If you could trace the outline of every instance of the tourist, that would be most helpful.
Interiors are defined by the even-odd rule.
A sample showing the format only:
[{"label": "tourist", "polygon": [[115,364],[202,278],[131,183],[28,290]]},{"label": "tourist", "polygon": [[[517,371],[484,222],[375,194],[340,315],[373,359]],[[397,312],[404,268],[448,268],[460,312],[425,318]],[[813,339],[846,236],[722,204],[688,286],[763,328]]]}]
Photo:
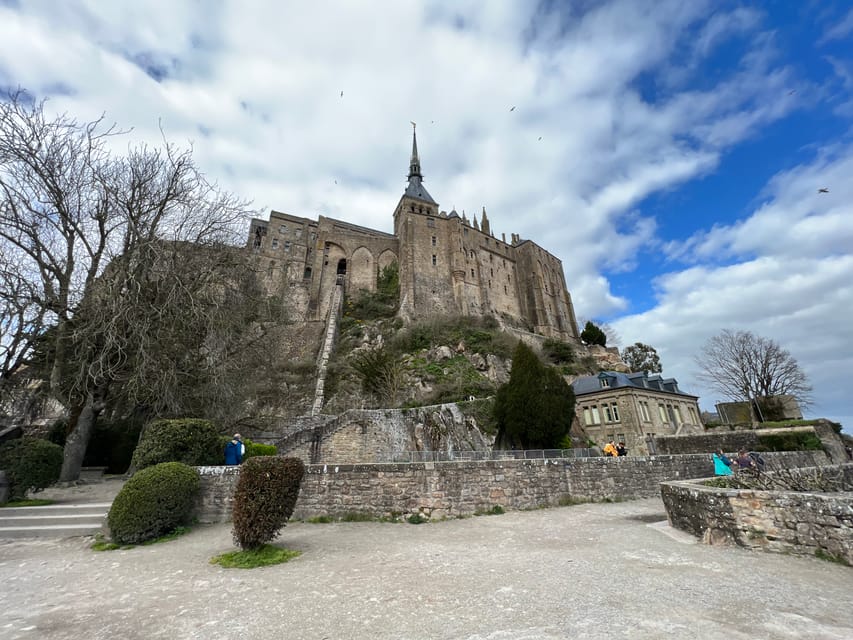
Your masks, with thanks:
[{"label": "tourist", "polygon": [[624,442],[620,441],[616,446],[617,454],[619,456],[626,456],[627,454],[627,449]]},{"label": "tourist", "polygon": [[225,465],[240,465],[245,453],[245,446],[239,433],[236,433],[233,437],[226,445],[225,450]]},{"label": "tourist", "polygon": [[603,451],[606,456],[611,456],[616,457],[618,456],[618,452],[614,441],[612,440],[606,444]]},{"label": "tourist", "polygon": [[732,460],[725,455],[722,450],[719,450],[713,454],[715,476],[723,476],[734,475],[731,467],[733,463]]},{"label": "tourist", "polygon": [[734,461],[734,465],[738,471],[742,472],[746,471],[753,472],[757,471],[756,463],[746,450],[741,449],[738,453],[737,457]]}]

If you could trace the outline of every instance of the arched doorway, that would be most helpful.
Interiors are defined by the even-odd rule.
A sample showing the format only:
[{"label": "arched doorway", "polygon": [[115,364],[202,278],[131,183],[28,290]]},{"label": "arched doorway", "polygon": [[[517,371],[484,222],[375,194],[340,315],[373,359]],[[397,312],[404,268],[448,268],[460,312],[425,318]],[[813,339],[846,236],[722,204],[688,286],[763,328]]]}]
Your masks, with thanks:
[{"label": "arched doorway", "polygon": [[341,258],[338,262],[336,274],[340,276],[341,275],[346,275],[347,271],[347,262],[346,258]]}]

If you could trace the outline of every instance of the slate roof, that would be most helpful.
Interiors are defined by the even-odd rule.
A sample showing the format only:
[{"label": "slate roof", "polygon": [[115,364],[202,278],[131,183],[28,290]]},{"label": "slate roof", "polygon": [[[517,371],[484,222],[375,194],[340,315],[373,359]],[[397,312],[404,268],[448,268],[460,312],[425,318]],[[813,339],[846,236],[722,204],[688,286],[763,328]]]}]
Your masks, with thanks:
[{"label": "slate roof", "polygon": [[[680,391],[674,378],[663,378],[658,374],[649,375],[644,372],[626,374],[612,371],[606,371],[594,376],[587,376],[579,378],[571,383],[576,396],[621,388],[632,388],[663,392],[693,398],[697,397]],[[610,381],[608,387],[602,387],[601,383],[602,377]]]},{"label": "slate roof", "polygon": [[419,176],[411,176],[404,193],[406,196],[432,204],[437,204],[435,201],[427,191],[423,185]]}]

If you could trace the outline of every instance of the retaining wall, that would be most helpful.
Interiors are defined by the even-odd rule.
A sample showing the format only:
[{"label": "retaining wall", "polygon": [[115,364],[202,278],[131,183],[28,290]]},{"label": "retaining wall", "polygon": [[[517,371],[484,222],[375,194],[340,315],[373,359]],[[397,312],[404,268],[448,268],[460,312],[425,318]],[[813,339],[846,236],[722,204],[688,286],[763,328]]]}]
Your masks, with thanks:
[{"label": "retaining wall", "polygon": [[[678,456],[526,460],[466,461],[424,463],[307,465],[293,518],[300,519],[323,515],[339,517],[353,512],[380,517],[418,513],[431,518],[456,517],[489,510],[496,506],[516,510],[558,505],[565,498],[589,500],[634,499],[659,495],[661,481],[705,477],[714,474],[711,454]],[[230,519],[234,488],[239,474],[239,467],[198,467],[202,485],[194,514],[202,522],[223,522]],[[766,460],[790,466],[813,466],[827,463],[823,452],[787,452],[766,455]]]},{"label": "retaining wall", "polygon": [[710,544],[733,544],[772,552],[814,555],[822,552],[853,566],[853,490],[853,464],[834,466],[845,479],[844,492],[826,493],[724,489],[705,486],[702,479],[664,482],[661,486],[661,494],[672,526],[695,535]]}]

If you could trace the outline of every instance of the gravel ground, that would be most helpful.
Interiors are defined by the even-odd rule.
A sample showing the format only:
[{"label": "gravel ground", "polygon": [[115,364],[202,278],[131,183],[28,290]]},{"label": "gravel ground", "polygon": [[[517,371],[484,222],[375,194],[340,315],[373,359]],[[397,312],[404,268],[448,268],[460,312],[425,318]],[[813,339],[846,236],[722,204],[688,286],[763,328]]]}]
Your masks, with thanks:
[{"label": "gravel ground", "polygon": [[278,543],[303,554],[284,565],[250,570],[224,569],[207,561],[216,554],[233,549],[229,525],[200,526],[178,540],[129,550],[92,552],[89,539],[0,542],[0,604],[3,612],[0,639],[148,639],[159,638],[240,639],[445,638],[505,640],[568,638],[853,639],[853,569],[824,561],[702,545],[659,522],[666,518],[661,500],[650,499],[612,504],[593,504],[414,525],[381,523],[288,524]]}]

